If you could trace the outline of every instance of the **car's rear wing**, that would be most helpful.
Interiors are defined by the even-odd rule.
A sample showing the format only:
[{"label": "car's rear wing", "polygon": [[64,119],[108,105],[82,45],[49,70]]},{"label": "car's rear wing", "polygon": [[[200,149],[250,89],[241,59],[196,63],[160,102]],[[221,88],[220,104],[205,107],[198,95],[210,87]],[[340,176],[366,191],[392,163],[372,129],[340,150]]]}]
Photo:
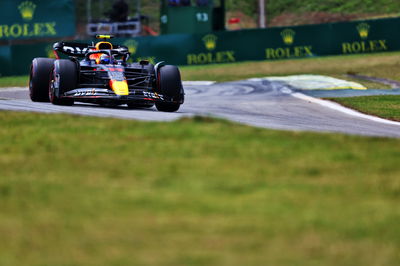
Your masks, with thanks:
[{"label": "car's rear wing", "polygon": [[[53,46],[53,50],[55,51],[57,58],[59,57],[57,53],[60,52],[69,56],[81,57],[85,57],[86,54],[90,51],[95,49],[96,48],[92,45],[86,44],[87,43],[66,42],[55,42]],[[116,45],[113,44],[113,50],[119,50],[120,54],[127,53],[128,53],[128,49],[126,46]]]}]

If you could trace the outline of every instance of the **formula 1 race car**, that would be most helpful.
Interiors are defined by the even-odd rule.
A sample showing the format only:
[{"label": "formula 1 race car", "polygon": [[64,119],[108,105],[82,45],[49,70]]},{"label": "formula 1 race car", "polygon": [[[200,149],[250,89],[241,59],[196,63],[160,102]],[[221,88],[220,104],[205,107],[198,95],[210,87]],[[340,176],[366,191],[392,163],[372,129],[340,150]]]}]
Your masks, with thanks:
[{"label": "formula 1 race car", "polygon": [[[113,36],[105,35],[95,36],[103,40],[91,45],[81,43],[63,42],[57,42],[52,46],[57,59],[45,58],[37,58],[33,59],[30,71],[29,87],[31,100],[37,102],[50,102],[57,105],[72,105],[76,101],[111,106],[126,104],[131,108],[148,108],[155,105],[158,111],[172,112],[177,111],[184,100],[184,94],[179,69],[172,65],[166,65],[162,62],[154,65],[145,60],[135,63],[127,63],[130,54],[126,46],[114,45],[106,40]],[[60,59],[59,52],[67,55],[69,59]]]}]

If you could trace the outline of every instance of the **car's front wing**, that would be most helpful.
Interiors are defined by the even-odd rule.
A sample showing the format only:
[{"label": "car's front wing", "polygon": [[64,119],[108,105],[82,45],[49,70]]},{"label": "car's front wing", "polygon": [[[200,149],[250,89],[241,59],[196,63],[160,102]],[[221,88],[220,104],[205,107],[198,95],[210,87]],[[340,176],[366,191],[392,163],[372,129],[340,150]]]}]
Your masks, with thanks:
[{"label": "car's front wing", "polygon": [[83,101],[88,100],[102,99],[110,101],[114,100],[120,102],[142,101],[165,102],[174,102],[173,100],[158,93],[147,90],[139,90],[135,89],[133,90],[129,90],[129,95],[119,95],[115,94],[112,90],[104,88],[79,88],[77,89],[71,90],[64,93],[63,97],[68,98],[72,98],[78,101],[81,100]]}]

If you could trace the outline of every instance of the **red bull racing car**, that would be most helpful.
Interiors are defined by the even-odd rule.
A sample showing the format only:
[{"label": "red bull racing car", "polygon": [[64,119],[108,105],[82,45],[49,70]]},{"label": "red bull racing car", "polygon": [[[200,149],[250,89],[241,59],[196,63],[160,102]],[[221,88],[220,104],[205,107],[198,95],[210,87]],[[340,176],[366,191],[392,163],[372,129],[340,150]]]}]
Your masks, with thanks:
[{"label": "red bull racing car", "polygon": [[[33,59],[30,72],[29,90],[31,100],[37,102],[50,102],[57,105],[72,105],[76,102],[81,102],[115,106],[125,104],[132,108],[147,108],[155,105],[158,111],[172,112],[177,111],[184,100],[184,94],[179,69],[172,65],[166,65],[162,62],[154,65],[145,60],[135,63],[127,63],[130,54],[126,46],[114,45],[107,41],[112,36],[96,36],[103,40],[91,45],[81,43],[63,42],[56,42],[53,47],[57,59],[45,58],[37,58]],[[59,52],[67,55],[69,59],[60,59]]]}]

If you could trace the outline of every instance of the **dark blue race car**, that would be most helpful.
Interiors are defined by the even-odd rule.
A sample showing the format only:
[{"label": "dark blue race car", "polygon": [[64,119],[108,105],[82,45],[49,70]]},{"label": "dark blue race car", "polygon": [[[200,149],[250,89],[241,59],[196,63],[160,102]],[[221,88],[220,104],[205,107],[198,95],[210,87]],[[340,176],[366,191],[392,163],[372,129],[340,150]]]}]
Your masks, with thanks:
[{"label": "dark blue race car", "polygon": [[[130,55],[127,47],[113,44],[107,40],[112,36],[96,36],[104,40],[90,45],[81,43],[65,42],[56,42],[53,47],[57,59],[45,58],[36,58],[32,61],[29,86],[31,100],[37,102],[50,102],[57,105],[72,105],[76,102],[82,102],[114,106],[126,104],[131,108],[149,108],[155,105],[158,111],[172,112],[177,111],[184,100],[184,94],[179,69],[172,65],[166,65],[162,62],[154,65],[145,60],[135,63],[127,63]],[[60,59],[59,53],[67,55],[69,59]]]}]

